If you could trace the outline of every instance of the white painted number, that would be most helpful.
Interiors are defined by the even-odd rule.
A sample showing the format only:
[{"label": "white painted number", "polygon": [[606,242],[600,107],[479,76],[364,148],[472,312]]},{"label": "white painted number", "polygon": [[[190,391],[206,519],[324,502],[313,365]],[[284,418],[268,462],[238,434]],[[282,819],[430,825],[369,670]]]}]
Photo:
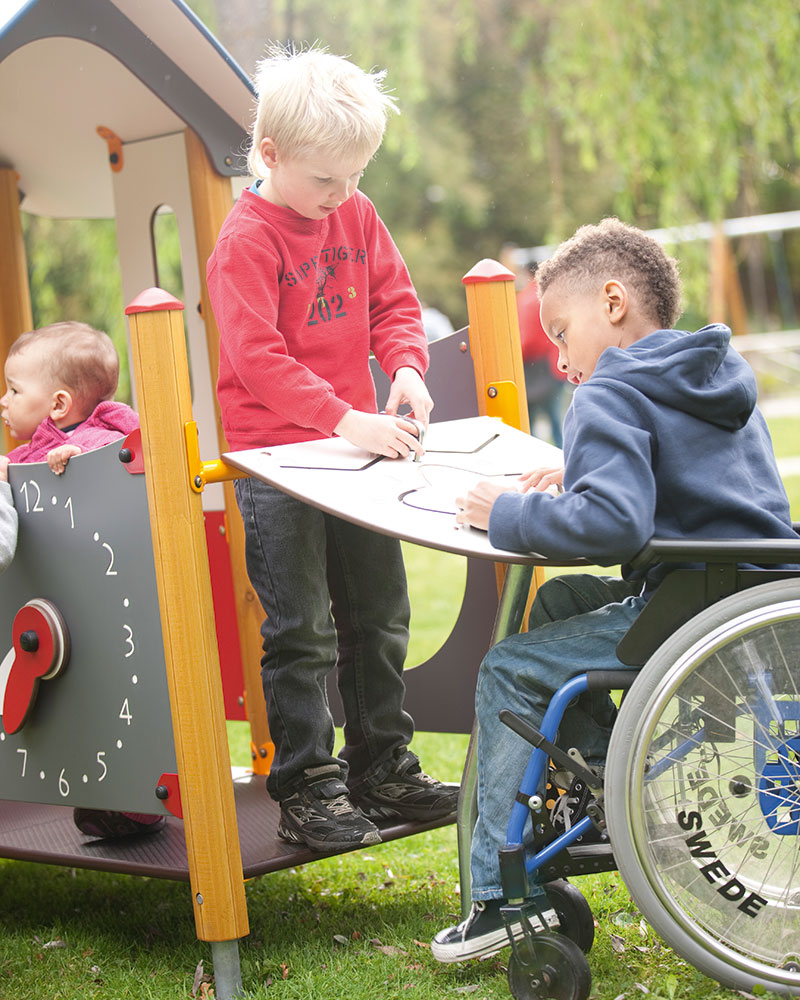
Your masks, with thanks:
[{"label": "white painted number", "polygon": [[[42,512],[44,509],[41,504],[41,491],[37,483],[33,479],[23,483],[20,489],[24,496],[26,513],[35,512]],[[31,495],[29,498],[29,484],[31,488]],[[32,498],[35,490],[35,499]]]},{"label": "white painted number", "polygon": [[113,569],[114,561],[114,553],[112,547],[107,543],[103,542],[102,544],[109,554],[109,562],[105,574],[107,576],[113,576],[117,575],[117,571]]}]

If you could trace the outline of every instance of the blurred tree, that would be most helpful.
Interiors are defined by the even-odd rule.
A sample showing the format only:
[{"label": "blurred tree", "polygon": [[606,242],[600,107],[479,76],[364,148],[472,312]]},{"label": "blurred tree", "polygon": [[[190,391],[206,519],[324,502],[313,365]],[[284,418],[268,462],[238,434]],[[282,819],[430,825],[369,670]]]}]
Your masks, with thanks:
[{"label": "blurred tree", "polygon": [[[800,175],[800,62],[795,57],[800,41],[797,0],[772,0],[767,16],[762,0],[710,0],[694,7],[665,0],[433,0],[276,0],[260,6],[245,0],[191,0],[199,13],[208,15],[221,40],[249,74],[268,40],[323,44],[366,67],[385,67],[403,112],[390,123],[384,147],[363,181],[404,253],[423,298],[462,321],[463,299],[458,279],[480,256],[496,256],[507,240],[525,246],[562,239],[579,224],[612,212],[643,226],[669,225],[781,207],[793,207]],[[686,261],[704,279],[703,255],[690,250]],[[693,300],[704,304],[704,284],[689,280]],[[777,174],[786,182],[776,197]]]},{"label": "blurred tree", "polygon": [[62,320],[79,320],[105,332],[112,338],[120,356],[120,378],[116,399],[130,403],[131,392],[125,320],[117,252],[116,228],[113,220],[54,219],[23,213],[22,219],[31,294],[34,326],[38,327]]},{"label": "blurred tree", "polygon": [[[797,208],[800,178],[800,14],[795,0],[705,0],[703,4],[677,4],[668,0],[361,0],[189,0],[189,5],[250,75],[269,41],[324,45],[367,68],[384,68],[402,113],[391,118],[383,147],[365,175],[362,188],[374,200],[407,261],[422,299],[447,313],[457,327],[467,321],[460,278],[480,257],[499,257],[504,243],[529,246],[561,240],[579,225],[612,212],[645,227]],[[125,337],[113,222],[24,218],[36,324],[74,315],[107,330],[123,353]],[[743,245],[746,281],[753,309],[780,322],[770,247],[755,238]],[[707,258],[704,246],[679,247],[691,321],[702,322],[707,310]],[[800,233],[788,234],[780,246],[789,274],[800,272]],[[121,382],[120,398],[129,394],[128,382]]]}]

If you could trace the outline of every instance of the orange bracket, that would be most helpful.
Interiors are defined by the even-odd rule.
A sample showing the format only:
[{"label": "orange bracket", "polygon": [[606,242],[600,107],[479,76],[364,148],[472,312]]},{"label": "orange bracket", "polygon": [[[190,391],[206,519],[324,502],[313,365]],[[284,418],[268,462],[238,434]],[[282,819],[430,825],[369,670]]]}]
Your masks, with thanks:
[{"label": "orange bracket", "polygon": [[106,141],[108,146],[109,162],[112,171],[117,172],[121,171],[124,163],[122,143],[121,139],[110,129],[104,126],[97,126],[96,131],[98,135]]},{"label": "orange bracket", "polygon": [[486,411],[488,416],[498,417],[509,426],[519,429],[519,408],[518,391],[516,383],[512,381],[497,381],[489,383],[486,389]]},{"label": "orange bracket", "polygon": [[275,752],[274,742],[270,741],[260,746],[251,741],[250,747],[252,764],[252,773],[263,776],[269,775]]},{"label": "orange bracket", "polygon": [[206,484],[222,482],[246,477],[247,474],[227,464],[221,459],[205,462],[200,458],[199,449],[199,440],[196,421],[186,421],[184,428],[187,458],[191,489],[197,493],[202,493]]}]

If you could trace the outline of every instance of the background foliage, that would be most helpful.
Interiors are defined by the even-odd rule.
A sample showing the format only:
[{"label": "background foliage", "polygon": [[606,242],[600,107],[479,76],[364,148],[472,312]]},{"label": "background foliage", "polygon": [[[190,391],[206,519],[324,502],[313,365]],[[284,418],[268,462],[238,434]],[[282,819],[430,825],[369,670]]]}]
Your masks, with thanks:
[{"label": "background foliage", "polygon": [[[320,43],[368,68],[385,67],[403,112],[390,123],[385,144],[362,182],[401,246],[423,299],[444,308],[458,324],[465,319],[460,279],[478,258],[498,255],[506,242],[525,247],[561,240],[582,223],[613,213],[646,228],[798,207],[800,141],[800,17],[796,0],[777,0],[766,9],[760,0],[713,0],[697,5],[659,0],[402,0],[277,0],[259,5],[246,0],[189,0],[249,75],[269,40]],[[705,311],[704,253],[689,260],[689,304],[696,313]],[[742,254],[765,254],[755,241]],[[765,314],[753,328],[763,329],[771,319]]]},{"label": "background foliage", "polygon": [[[800,208],[800,11],[796,0],[710,0],[698,5],[666,0],[380,0],[188,0],[191,6],[250,76],[269,41],[324,45],[368,68],[385,68],[402,113],[391,120],[385,142],[362,182],[398,242],[423,300],[444,310],[458,328],[467,321],[461,277],[482,257],[500,258],[505,244],[529,247],[561,240],[582,224],[612,213],[645,228]],[[123,338],[112,223],[57,223],[26,219],[36,324],[71,312]],[[762,237],[739,240],[735,246],[754,330],[797,325],[798,281],[780,303],[774,268],[800,269],[800,231],[787,233],[779,246]],[[696,327],[707,319],[707,247],[687,243],[678,249],[686,287],[686,327]]]}]

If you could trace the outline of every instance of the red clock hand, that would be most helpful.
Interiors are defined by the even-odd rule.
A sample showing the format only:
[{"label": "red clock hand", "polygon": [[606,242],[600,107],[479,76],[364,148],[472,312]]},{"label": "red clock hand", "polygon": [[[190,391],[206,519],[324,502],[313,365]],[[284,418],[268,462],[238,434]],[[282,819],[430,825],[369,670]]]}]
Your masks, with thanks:
[{"label": "red clock hand", "polygon": [[65,667],[69,653],[69,636],[65,622],[53,604],[45,600],[33,599],[20,609],[14,619],[12,630],[13,646],[15,655],[7,681],[3,704],[3,727],[6,733],[13,734],[20,730],[25,723],[35,702],[40,680],[56,676]]}]

